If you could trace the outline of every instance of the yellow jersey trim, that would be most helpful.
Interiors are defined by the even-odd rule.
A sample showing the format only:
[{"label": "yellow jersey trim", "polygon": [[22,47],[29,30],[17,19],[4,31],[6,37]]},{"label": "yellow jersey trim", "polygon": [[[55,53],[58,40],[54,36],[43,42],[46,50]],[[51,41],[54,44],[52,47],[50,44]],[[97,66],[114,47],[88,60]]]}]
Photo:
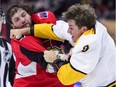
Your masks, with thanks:
[{"label": "yellow jersey trim", "polygon": [[35,24],[34,27],[34,36],[41,38],[48,39],[56,40],[61,41],[63,41],[57,36],[56,36],[52,29],[53,24]]},{"label": "yellow jersey trim", "polygon": [[75,83],[79,81],[81,79],[85,77],[86,75],[73,69],[70,65],[69,63],[67,64],[66,64],[60,67],[60,69],[59,69],[57,74],[58,78],[62,84],[66,85],[70,85]]},{"label": "yellow jersey trim", "polygon": [[[81,35],[85,35],[84,36],[91,34],[94,34],[95,30],[94,32],[94,28],[90,28],[92,29],[86,31]],[[79,37],[74,44],[75,45],[78,43],[79,39]]]},{"label": "yellow jersey trim", "polygon": [[116,87],[116,81],[114,81],[114,82],[107,86],[108,87]]}]

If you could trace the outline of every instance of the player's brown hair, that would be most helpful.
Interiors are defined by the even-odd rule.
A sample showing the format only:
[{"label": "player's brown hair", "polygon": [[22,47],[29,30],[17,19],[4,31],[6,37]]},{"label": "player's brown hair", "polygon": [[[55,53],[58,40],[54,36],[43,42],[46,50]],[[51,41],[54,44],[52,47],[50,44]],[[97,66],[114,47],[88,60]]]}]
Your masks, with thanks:
[{"label": "player's brown hair", "polygon": [[63,14],[64,19],[68,20],[71,19],[75,20],[76,26],[77,24],[80,29],[82,26],[87,26],[88,28],[89,29],[90,29],[94,26],[96,22],[96,17],[97,19],[96,14],[94,8],[93,9],[90,5],[86,4],[82,5],[78,4],[74,4],[76,5],[71,5],[73,6],[69,7],[69,9],[65,12]]}]

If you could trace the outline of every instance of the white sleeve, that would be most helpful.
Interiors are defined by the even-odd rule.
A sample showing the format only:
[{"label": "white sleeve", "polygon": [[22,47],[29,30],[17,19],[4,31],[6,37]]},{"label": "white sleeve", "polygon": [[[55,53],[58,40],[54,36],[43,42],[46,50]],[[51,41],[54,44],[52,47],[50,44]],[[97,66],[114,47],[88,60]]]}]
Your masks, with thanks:
[{"label": "white sleeve", "polygon": [[53,30],[56,35],[60,38],[64,40],[68,40],[71,44],[73,43],[72,40],[71,35],[67,32],[68,30],[68,26],[69,28],[68,23],[67,23],[64,21],[60,20],[55,23],[57,24],[53,26]]}]

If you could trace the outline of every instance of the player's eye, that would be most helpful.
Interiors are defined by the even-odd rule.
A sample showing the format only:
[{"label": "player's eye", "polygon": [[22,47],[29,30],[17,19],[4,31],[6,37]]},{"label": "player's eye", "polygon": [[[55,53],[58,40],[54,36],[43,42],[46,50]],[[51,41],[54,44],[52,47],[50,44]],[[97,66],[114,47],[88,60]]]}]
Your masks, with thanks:
[{"label": "player's eye", "polygon": [[26,16],[26,12],[23,12],[22,15],[22,17],[25,17]]}]

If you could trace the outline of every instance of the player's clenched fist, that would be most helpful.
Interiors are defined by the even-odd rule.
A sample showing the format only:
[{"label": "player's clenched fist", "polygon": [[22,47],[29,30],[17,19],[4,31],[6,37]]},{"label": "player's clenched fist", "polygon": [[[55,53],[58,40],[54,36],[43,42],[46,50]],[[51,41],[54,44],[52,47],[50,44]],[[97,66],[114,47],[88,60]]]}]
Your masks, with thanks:
[{"label": "player's clenched fist", "polygon": [[10,38],[13,39],[19,39],[23,36],[21,35],[29,35],[30,33],[30,27],[25,27],[27,28],[15,29],[11,29],[10,32]]},{"label": "player's clenched fist", "polygon": [[21,29],[11,29],[10,32],[10,38],[13,39],[17,39],[21,38],[22,34]]}]

